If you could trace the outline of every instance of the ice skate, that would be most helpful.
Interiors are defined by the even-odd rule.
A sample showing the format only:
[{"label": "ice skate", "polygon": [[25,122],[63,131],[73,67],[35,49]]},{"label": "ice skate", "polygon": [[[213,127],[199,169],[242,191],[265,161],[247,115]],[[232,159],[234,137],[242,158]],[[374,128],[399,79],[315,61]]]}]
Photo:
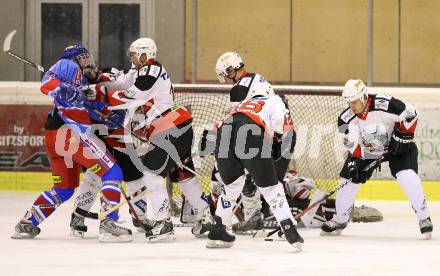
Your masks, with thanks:
[{"label": "ice skate", "polygon": [[153,220],[146,219],[146,218],[141,220],[141,223],[139,223],[136,219],[132,218],[133,226],[136,228],[137,232],[144,233],[153,229],[156,222]]},{"label": "ice skate", "polygon": [[208,239],[206,247],[209,248],[227,248],[232,247],[235,240],[235,236],[228,233],[226,229],[226,226],[222,224],[222,220],[219,216],[214,216],[215,223],[212,227],[211,230],[208,235]]},{"label": "ice skate", "polygon": [[70,227],[71,229],[70,235],[73,237],[78,237],[82,238],[84,237],[84,233],[87,232],[87,227],[84,222],[84,217],[76,214],[74,211],[71,215]]},{"label": "ice skate", "polygon": [[333,220],[331,220],[327,222],[322,225],[321,230],[322,230],[320,235],[323,236],[338,236],[340,235],[342,231],[347,225],[347,223],[342,223],[342,224],[337,222],[332,219]]},{"label": "ice skate", "polygon": [[264,223],[261,215],[261,211],[258,210],[258,211],[254,213],[254,215],[250,217],[247,221],[243,221],[236,223],[232,225],[232,231],[236,234],[252,234],[256,231],[261,230],[264,228]]},{"label": "ice skate", "polygon": [[293,248],[294,246],[294,252],[297,253],[302,251],[302,245],[304,242],[303,238],[301,237],[297,231],[296,227],[293,223],[291,219],[287,219],[280,222],[280,225],[286,239]]},{"label": "ice skate", "polygon": [[41,231],[42,230],[38,227],[33,225],[31,221],[29,220],[21,220],[15,227],[15,231],[11,238],[16,239],[31,239],[36,237]]},{"label": "ice skate", "polygon": [[104,218],[106,219],[101,220],[99,230],[99,236],[98,240],[101,242],[106,243],[120,243],[131,242],[132,240],[132,232],[131,230],[121,226],[116,222],[108,218]]},{"label": "ice skate", "polygon": [[199,238],[203,238],[207,237],[208,232],[210,231],[214,223],[214,221],[211,215],[209,207],[204,210],[204,212],[203,217],[201,221],[199,221],[197,225],[192,228],[191,231],[194,236]]},{"label": "ice skate", "polygon": [[175,234],[173,228],[173,224],[171,220],[169,219],[165,219],[167,220],[156,221],[154,227],[148,231],[146,231],[145,235],[147,239],[147,242],[151,243],[162,242],[173,242],[175,239]]},{"label": "ice skate", "polygon": [[432,225],[431,219],[429,216],[427,219],[421,220],[419,221],[419,225],[422,236],[423,239],[428,240],[432,239],[433,223]]}]

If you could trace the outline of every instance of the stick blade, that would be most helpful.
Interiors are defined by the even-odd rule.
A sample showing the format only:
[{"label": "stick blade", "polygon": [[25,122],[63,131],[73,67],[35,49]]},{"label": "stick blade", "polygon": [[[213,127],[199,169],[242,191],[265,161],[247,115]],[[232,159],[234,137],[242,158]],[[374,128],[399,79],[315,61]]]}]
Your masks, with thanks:
[{"label": "stick blade", "polygon": [[11,42],[16,32],[16,30],[14,30],[10,32],[6,37],[4,41],[3,47],[3,51],[6,52],[10,50]]}]

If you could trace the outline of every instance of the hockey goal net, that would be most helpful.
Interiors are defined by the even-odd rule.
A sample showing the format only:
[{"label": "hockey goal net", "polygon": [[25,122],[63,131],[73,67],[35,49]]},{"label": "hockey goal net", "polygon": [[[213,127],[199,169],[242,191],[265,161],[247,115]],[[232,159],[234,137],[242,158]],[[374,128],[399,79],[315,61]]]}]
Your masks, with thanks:
[{"label": "hockey goal net", "polygon": [[[341,89],[335,87],[322,88],[324,87],[275,86],[274,89],[277,94],[284,95],[287,100],[297,134],[297,142],[295,148],[294,159],[289,166],[296,169],[299,176],[311,178],[315,181],[316,186],[325,191],[333,189],[337,183],[338,175],[345,159],[344,150],[341,143],[341,138],[337,133],[337,119],[340,112],[346,107],[341,95]],[[230,87],[221,85],[176,85],[175,90],[175,98],[177,103],[184,106],[190,110],[193,116],[194,140],[193,152],[197,149],[203,129],[222,119],[225,114],[225,108],[228,98]],[[214,160],[213,155],[202,158],[194,157],[196,171],[201,175],[199,179],[205,192],[209,194],[211,187],[210,183]],[[178,188],[174,184],[172,193],[174,200],[180,196]]]}]

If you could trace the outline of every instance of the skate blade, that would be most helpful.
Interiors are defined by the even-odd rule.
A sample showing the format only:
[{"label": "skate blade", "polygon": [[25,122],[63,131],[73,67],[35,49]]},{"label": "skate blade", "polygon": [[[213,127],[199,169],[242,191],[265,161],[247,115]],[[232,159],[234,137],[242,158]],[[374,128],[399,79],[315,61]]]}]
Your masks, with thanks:
[{"label": "skate blade", "polygon": [[302,243],[298,242],[294,242],[296,243],[289,244],[294,248],[293,251],[295,253],[303,252],[302,251]]},{"label": "skate blade", "polygon": [[10,238],[15,239],[32,239],[36,237],[36,236],[31,235],[27,233],[18,233],[16,232],[10,236],[12,237]]},{"label": "skate blade", "polygon": [[193,232],[194,237],[202,239],[204,239],[208,237],[208,233],[210,232],[205,232],[207,233],[198,234],[194,234]]},{"label": "skate blade", "polygon": [[150,243],[163,243],[172,242],[176,240],[176,238],[174,232],[174,231],[168,233],[160,235],[155,235],[147,237],[147,242]]},{"label": "skate blade", "polygon": [[432,232],[427,232],[422,234],[422,239],[427,240],[431,240],[432,238]]},{"label": "skate blade", "polygon": [[340,236],[342,232],[342,230],[334,230],[336,231],[329,232],[321,231],[320,236]]},{"label": "skate blade", "polygon": [[132,241],[132,236],[130,235],[123,235],[117,236],[110,233],[101,233],[98,238],[99,242],[106,243],[127,243]]},{"label": "skate blade", "polygon": [[71,229],[70,236],[74,238],[84,238],[84,234],[85,232],[80,231]]},{"label": "skate blade", "polygon": [[142,233],[146,233],[146,230],[144,228],[140,227],[135,227],[137,231],[137,232]]},{"label": "skate blade", "polygon": [[206,248],[229,248],[233,246],[233,242],[229,242],[218,240],[208,240],[206,246]]}]

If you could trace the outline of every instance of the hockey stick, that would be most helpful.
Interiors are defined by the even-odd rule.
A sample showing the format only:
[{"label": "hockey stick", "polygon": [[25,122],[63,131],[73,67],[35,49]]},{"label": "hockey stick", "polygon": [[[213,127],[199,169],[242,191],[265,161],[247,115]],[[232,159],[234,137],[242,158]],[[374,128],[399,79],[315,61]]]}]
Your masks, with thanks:
[{"label": "hockey stick", "polygon": [[[338,186],[338,187],[324,195],[322,198],[309,206],[302,211],[297,214],[293,219],[298,220],[303,216],[309,211],[324,201],[329,198],[338,191],[347,185],[352,181],[352,177],[346,181]],[[253,238],[267,238],[271,236],[281,230],[281,227],[278,226],[277,228],[269,232],[264,231],[264,229],[258,231],[254,234]],[[381,157],[377,159],[367,166],[361,171],[366,172],[367,172],[380,164],[384,161],[386,157],[383,154]]]},{"label": "hockey stick", "polygon": [[[142,221],[139,218],[136,212],[136,211],[130,201],[131,199],[131,198],[129,199],[126,193],[122,187],[121,188],[121,192],[125,199],[128,205],[128,206],[132,213],[136,221],[139,225],[142,225]],[[144,186],[142,187],[147,187],[145,186]],[[135,197],[134,195],[133,197]]]},{"label": "hockey stick", "polygon": [[11,56],[28,65],[38,70],[43,73],[45,72],[45,69],[40,65],[30,61],[16,54],[10,50],[11,43],[14,36],[16,32],[16,30],[11,31],[6,37],[4,41],[3,48],[3,52],[4,52]]},{"label": "hockey stick", "polygon": [[133,198],[144,193],[147,189],[146,186],[144,186],[142,187],[134,193],[129,196],[125,197],[125,201],[123,201],[117,204],[106,211],[104,212],[99,213],[98,217],[101,219],[106,217],[109,214],[118,209],[122,206],[127,203]]}]

